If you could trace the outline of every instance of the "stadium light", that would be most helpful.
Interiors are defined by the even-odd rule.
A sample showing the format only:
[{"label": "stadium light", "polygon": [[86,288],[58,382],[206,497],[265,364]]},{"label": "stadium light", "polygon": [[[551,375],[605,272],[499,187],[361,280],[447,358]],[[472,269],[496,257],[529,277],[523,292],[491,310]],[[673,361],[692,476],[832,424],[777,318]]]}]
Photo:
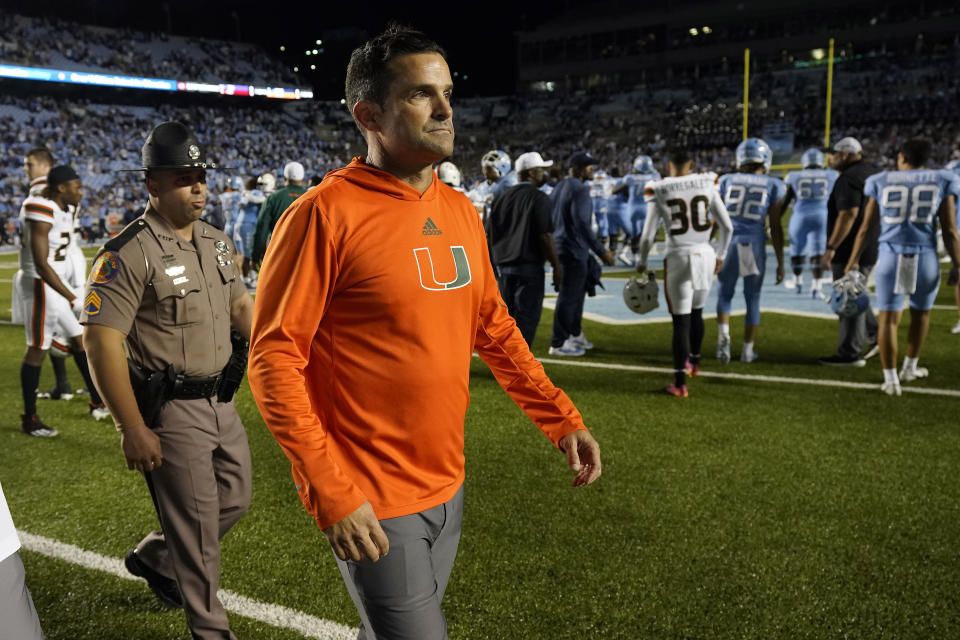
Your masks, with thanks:
[{"label": "stadium light", "polygon": [[318,55],[319,51],[317,49],[313,49],[315,50],[312,50],[313,55]]},{"label": "stadium light", "polygon": [[316,69],[316,65],[315,64],[311,64],[311,67],[310,65],[311,70],[315,70]]},{"label": "stadium light", "polygon": [[344,105],[346,104],[346,100],[342,98],[340,101],[340,104]]},{"label": "stadium light", "polygon": [[468,80],[468,76],[466,74],[463,76],[463,80]]},{"label": "stadium light", "polygon": [[696,36],[700,33],[696,27],[691,27],[688,31],[688,33],[692,36]]},{"label": "stadium light", "polygon": [[308,51],[305,51],[305,55],[311,55],[311,51],[310,50],[306,50]]},{"label": "stadium light", "polygon": [[280,46],[280,51],[283,52],[285,51],[285,46],[283,45]]},{"label": "stadium light", "polygon": [[712,33],[712,28],[708,26],[704,26],[702,27],[702,31],[704,34],[708,34],[708,35]]},{"label": "stadium light", "polygon": [[299,69],[296,65],[295,67],[294,65],[293,70],[295,73],[299,72]]},{"label": "stadium light", "polygon": [[318,39],[315,42],[316,45],[322,45],[322,40]]},{"label": "stadium light", "polygon": [[824,59],[825,55],[825,51],[821,48],[811,50],[811,55],[813,59],[819,61]]}]

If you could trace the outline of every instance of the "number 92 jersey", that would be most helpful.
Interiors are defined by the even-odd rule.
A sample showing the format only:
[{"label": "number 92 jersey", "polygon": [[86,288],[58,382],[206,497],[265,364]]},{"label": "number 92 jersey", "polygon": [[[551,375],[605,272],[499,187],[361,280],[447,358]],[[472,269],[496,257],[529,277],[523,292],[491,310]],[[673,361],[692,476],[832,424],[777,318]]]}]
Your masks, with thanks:
[{"label": "number 92 jersey", "polygon": [[796,197],[796,203],[793,209],[793,215],[821,215],[825,218],[827,214],[827,201],[839,174],[838,172],[832,169],[805,169],[789,172],[785,179],[786,185],[792,190]]},{"label": "number 92 jersey", "polygon": [[773,203],[783,198],[786,193],[786,186],[781,179],[761,174],[733,173],[722,176],[719,182],[720,192],[733,224],[733,241],[765,240],[764,221]]},{"label": "number 92 jersey", "polygon": [[864,195],[875,200],[878,204],[881,227],[879,241],[901,246],[906,245],[936,247],[937,213],[944,199],[949,196],[960,197],[960,177],[949,171],[919,169],[902,171],[885,171],[869,177],[865,183]]}]

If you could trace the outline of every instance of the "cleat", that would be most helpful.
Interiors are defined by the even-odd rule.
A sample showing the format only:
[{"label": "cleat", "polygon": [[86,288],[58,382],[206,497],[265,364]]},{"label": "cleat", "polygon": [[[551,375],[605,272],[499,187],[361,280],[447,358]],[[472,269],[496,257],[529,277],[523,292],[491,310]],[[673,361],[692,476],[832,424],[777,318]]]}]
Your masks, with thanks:
[{"label": "cleat", "polygon": [[579,335],[571,337],[569,340],[575,345],[585,350],[593,349],[595,345],[585,337],[584,333],[582,331]]},{"label": "cleat", "polygon": [[89,406],[90,415],[94,420],[99,421],[109,418],[111,415],[109,411],[103,403],[99,404],[95,404],[91,402]]},{"label": "cleat", "polygon": [[722,364],[727,364],[731,361],[730,342],[729,337],[721,337],[718,340],[716,355],[718,361]]},{"label": "cleat", "polygon": [[46,438],[58,436],[58,431],[54,428],[42,423],[37,415],[34,414],[30,416],[22,415],[21,430],[25,434],[36,437],[41,437]]},{"label": "cleat", "polygon": [[693,364],[688,358],[684,365],[687,377],[696,377],[699,375],[700,369],[698,364]]},{"label": "cleat", "polygon": [[866,365],[866,359],[859,357],[845,357],[837,355],[830,356],[824,357],[818,359],[819,364],[827,366],[844,366],[861,367]]},{"label": "cleat", "polygon": [[797,288],[798,283],[795,278],[791,278],[784,281],[784,287],[789,290],[793,290],[793,289]]},{"label": "cleat", "polygon": [[899,372],[899,378],[901,382],[910,382],[919,379],[929,377],[929,370],[924,367],[917,367],[911,370],[903,369]]},{"label": "cleat", "polygon": [[89,395],[89,390],[86,388],[80,388],[82,389],[78,389],[75,391],[75,395]]},{"label": "cleat", "polygon": [[675,383],[671,383],[669,386],[664,389],[666,393],[675,397],[682,398],[688,398],[688,390],[686,385],[682,385],[678,387]]},{"label": "cleat", "polygon": [[951,334],[960,334],[960,320],[958,320],[958,321],[950,330]]},{"label": "cleat", "polygon": [[759,358],[759,354],[755,351],[748,356],[745,352],[741,354],[741,359],[740,357],[741,362],[746,363],[751,363],[755,361]]},{"label": "cleat", "polygon": [[135,549],[131,549],[125,554],[124,563],[129,573],[135,576],[144,578],[154,595],[166,606],[170,608],[183,608],[183,600],[181,592],[175,580],[162,575],[144,563],[137,555]]},{"label": "cleat", "polygon": [[900,384],[892,382],[882,384],[881,390],[888,395],[893,396],[901,396],[902,392]]},{"label": "cleat", "polygon": [[634,256],[632,250],[628,247],[624,247],[618,254],[618,259],[624,264],[628,266],[634,266]]},{"label": "cleat", "polygon": [[559,347],[555,347],[551,346],[548,351],[548,354],[552,356],[582,356],[586,353],[584,349],[571,341],[573,340],[569,338]]},{"label": "cleat", "polygon": [[877,343],[873,343],[862,357],[865,360],[871,359],[877,355],[879,351],[879,347]]},{"label": "cleat", "polygon": [[38,399],[70,400],[75,396],[69,385],[56,385],[48,392],[37,393]]}]

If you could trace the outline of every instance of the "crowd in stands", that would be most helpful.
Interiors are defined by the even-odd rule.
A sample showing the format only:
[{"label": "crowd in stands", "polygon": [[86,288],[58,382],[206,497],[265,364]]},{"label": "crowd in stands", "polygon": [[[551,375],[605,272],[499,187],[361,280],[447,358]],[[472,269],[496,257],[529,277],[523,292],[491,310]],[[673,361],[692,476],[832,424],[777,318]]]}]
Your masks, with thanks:
[{"label": "crowd in stands", "polygon": [[[308,179],[340,166],[363,152],[364,143],[346,108],[337,101],[300,101],[282,104],[225,98],[215,106],[122,106],[79,100],[66,102],[44,97],[41,86],[31,98],[0,96],[0,218],[15,219],[26,187],[21,165],[23,153],[33,146],[46,145],[60,162],[73,163],[88,186],[83,206],[95,220],[122,217],[142,207],[141,174],[118,171],[139,166],[139,149],[147,132],[159,121],[174,119],[186,122],[209,149],[210,158],[248,178],[272,170],[278,177],[286,161],[297,160],[305,166]],[[658,159],[667,145],[682,144],[697,151],[700,168],[723,172],[732,170],[733,150],[741,139],[742,77],[734,73],[617,90],[604,89],[570,94],[545,93],[456,100],[457,145],[452,161],[462,169],[467,187],[480,178],[479,158],[490,148],[504,149],[513,157],[532,149],[559,161],[584,148],[602,160],[603,168],[629,172],[632,159],[641,152]],[[852,134],[864,143],[866,154],[881,167],[891,168],[898,143],[921,135],[934,141],[933,166],[942,166],[960,150],[960,127],[955,116],[960,99],[960,49],[932,56],[867,55],[837,62],[833,90],[833,139]],[[103,29],[84,26],[92,32],[46,40],[37,22],[58,33],[71,33],[55,19],[36,20],[26,32],[38,40],[20,41],[24,19],[0,15],[0,59],[12,56],[4,41],[21,42],[20,53],[29,56],[62,55],[109,65],[112,71],[130,70],[124,64],[154,63],[153,73],[205,64],[192,53],[173,53],[161,58],[134,53],[145,40],[163,41],[164,37],[132,32],[104,36]],[[821,67],[760,72],[751,77],[750,134],[761,135],[765,124],[787,124],[793,131],[795,156],[808,146],[823,146],[825,68]],[[212,41],[193,41],[212,60],[238,59],[234,44]],[[123,62],[104,57],[108,41],[129,57]],[[210,189],[217,193],[226,185],[225,173],[213,172]],[[227,68],[211,65],[211,73],[227,73]],[[153,72],[140,67],[135,72],[148,75]],[[789,153],[775,162],[790,162]]]},{"label": "crowd in stands", "polygon": [[0,12],[0,63],[136,76],[211,83],[244,83],[274,86],[298,86],[297,76],[278,59],[271,56],[258,45],[172,36],[162,33],[148,33],[127,29],[110,29],[80,24],[54,17],[30,18]]}]

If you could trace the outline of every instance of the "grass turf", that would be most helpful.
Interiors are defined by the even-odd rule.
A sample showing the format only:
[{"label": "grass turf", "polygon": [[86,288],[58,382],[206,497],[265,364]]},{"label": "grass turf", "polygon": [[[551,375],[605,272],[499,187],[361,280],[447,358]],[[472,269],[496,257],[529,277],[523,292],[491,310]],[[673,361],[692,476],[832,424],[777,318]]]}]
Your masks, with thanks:
[{"label": "grass turf", "polygon": [[[466,429],[467,476],[464,533],[445,603],[451,638],[919,638],[960,636],[960,564],[955,547],[960,535],[960,489],[954,479],[960,450],[955,398],[909,394],[894,399],[873,391],[701,378],[690,381],[691,398],[683,401],[659,393],[670,375],[547,365],[551,378],[571,395],[603,447],[604,475],[593,487],[573,490],[563,460],[505,395],[480,361],[474,361]],[[118,558],[156,522],[140,476],[125,470],[114,429],[88,419],[83,401],[40,401],[41,416],[62,431],[56,440],[29,439],[17,431],[22,328],[0,326],[0,394],[8,399],[0,427],[0,479],[19,528]],[[252,509],[224,540],[223,588],[354,626],[358,621],[323,538],[296,499],[286,460],[261,422],[245,385],[236,402],[249,434],[254,470]],[[182,613],[164,611],[144,586],[24,551],[28,582],[50,640],[187,637]],[[716,325],[707,322],[705,370],[880,383],[877,360],[862,369],[825,369],[814,362],[834,347],[835,322],[765,314],[757,344],[763,360],[721,368],[709,357]],[[598,347],[584,360],[669,367],[670,326],[610,327],[587,322],[585,331]],[[956,389],[960,376],[960,339],[947,333],[956,313],[935,309],[922,361],[933,377],[911,385]],[[298,634],[231,615],[240,638],[288,639]],[[545,355],[552,315],[545,311],[533,351]],[[734,320],[734,355],[739,351],[739,320]],[[45,365],[41,389],[53,383]],[[937,304],[951,304],[946,290]],[[75,387],[80,376],[68,366]]]}]

